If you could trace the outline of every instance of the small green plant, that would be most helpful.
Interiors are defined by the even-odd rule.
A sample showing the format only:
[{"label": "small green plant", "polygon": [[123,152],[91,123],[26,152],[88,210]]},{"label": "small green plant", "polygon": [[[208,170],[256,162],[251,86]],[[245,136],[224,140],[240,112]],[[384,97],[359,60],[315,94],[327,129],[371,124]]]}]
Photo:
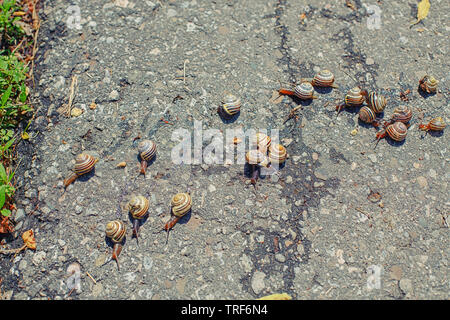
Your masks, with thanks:
[{"label": "small green plant", "polygon": [[15,189],[11,184],[11,182],[14,176],[14,172],[10,173],[5,170],[4,166],[0,162],[0,203],[1,215],[7,217],[11,215],[11,211],[8,209],[2,207],[14,196],[15,190]]},{"label": "small green plant", "polygon": [[18,8],[15,0],[4,0],[0,5],[0,28],[1,42],[2,48],[11,46],[19,39],[23,36],[24,32],[19,26],[14,23],[20,19],[20,17],[14,17],[13,14]]}]

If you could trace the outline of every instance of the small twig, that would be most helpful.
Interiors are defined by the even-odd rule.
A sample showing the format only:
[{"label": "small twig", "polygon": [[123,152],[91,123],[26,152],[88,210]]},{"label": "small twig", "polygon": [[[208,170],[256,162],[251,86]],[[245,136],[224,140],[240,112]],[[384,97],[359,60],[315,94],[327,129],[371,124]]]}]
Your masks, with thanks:
[{"label": "small twig", "polygon": [[86,271],[87,276],[94,282],[95,285],[97,283],[95,279],[89,274],[90,273]]},{"label": "small twig", "polygon": [[367,218],[371,219],[369,218],[371,218],[370,214],[366,212],[359,208],[355,207],[355,210],[360,211],[358,212],[362,213],[367,216]]},{"label": "small twig", "polygon": [[69,117],[70,117],[71,110],[74,98],[75,92],[75,87],[77,83],[77,77],[75,74],[72,78],[72,80],[70,88],[70,93],[68,102],[67,107],[67,111],[66,116]]}]

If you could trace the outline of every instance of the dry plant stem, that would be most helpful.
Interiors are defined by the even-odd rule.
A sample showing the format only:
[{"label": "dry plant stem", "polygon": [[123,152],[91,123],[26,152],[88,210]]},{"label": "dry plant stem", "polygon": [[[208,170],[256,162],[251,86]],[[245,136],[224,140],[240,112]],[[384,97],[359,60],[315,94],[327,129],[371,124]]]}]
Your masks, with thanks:
[{"label": "dry plant stem", "polygon": [[72,80],[70,90],[69,100],[68,100],[66,116],[69,117],[71,116],[71,110],[75,94],[75,88],[77,84],[77,77],[75,74],[72,78]]},{"label": "dry plant stem", "polygon": [[92,276],[93,275],[88,274],[90,273],[86,271],[87,276],[94,282],[94,284],[98,283],[96,281]]}]

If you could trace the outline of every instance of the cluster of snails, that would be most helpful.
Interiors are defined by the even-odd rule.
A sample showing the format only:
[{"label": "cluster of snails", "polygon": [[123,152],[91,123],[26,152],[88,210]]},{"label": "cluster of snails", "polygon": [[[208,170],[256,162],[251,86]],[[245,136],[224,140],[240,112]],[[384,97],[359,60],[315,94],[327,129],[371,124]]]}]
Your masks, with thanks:
[{"label": "cluster of snails", "polygon": [[[138,235],[141,223],[148,215],[150,204],[149,200],[145,197],[141,195],[133,195],[126,206],[132,220],[132,233],[138,242]],[[114,260],[116,261],[118,269],[120,270],[119,260],[118,259],[125,241],[127,228],[124,222],[120,220],[115,220],[107,223],[105,231],[106,237],[112,241],[113,245],[113,249],[112,256],[104,264]],[[191,211],[192,203],[192,199],[189,192],[184,193],[177,193],[171,200],[171,209],[170,211],[171,219],[164,225],[163,230],[169,232],[181,218]],[[99,159],[92,156],[86,153],[81,153],[75,157],[75,165],[73,171],[63,182],[65,189],[79,177],[92,171]],[[156,143],[150,140],[143,140],[138,145],[138,152],[140,164],[140,173],[145,175],[147,166],[149,161],[153,160],[156,154]]]},{"label": "cluster of snails", "polygon": [[319,87],[326,88],[324,87],[339,88],[334,82],[335,78],[332,72],[326,69],[319,71],[312,79],[302,78],[299,85],[295,85],[293,89],[281,88],[278,91],[280,95],[285,95],[294,96],[301,100],[317,99],[317,96],[314,95],[314,87]]},{"label": "cluster of snails", "polygon": [[255,186],[260,174],[260,167],[272,168],[276,165],[279,166],[283,164],[287,158],[287,152],[285,147],[280,144],[273,143],[270,137],[263,133],[258,132],[255,138],[256,144],[256,148],[252,148],[247,152],[245,157],[246,161],[250,168],[251,184]]}]

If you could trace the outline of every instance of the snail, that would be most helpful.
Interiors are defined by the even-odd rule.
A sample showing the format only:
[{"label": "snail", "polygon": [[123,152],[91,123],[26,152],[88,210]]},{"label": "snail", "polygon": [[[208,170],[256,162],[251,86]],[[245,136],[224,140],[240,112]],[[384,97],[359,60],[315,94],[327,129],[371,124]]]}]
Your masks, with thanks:
[{"label": "snail", "polygon": [[93,169],[95,165],[98,161],[98,159],[88,154],[84,153],[83,153],[76,156],[75,161],[74,171],[69,177],[64,180],[64,186],[65,188],[73,182],[80,176],[89,172]]},{"label": "snail", "polygon": [[251,183],[256,187],[256,182],[259,176],[259,170],[258,166],[263,166],[267,167],[269,163],[269,161],[267,157],[264,153],[259,150],[255,149],[251,149],[253,150],[248,151],[245,157],[247,163],[249,164],[250,168],[251,179]]},{"label": "snail", "polygon": [[171,214],[173,215],[172,219],[168,221],[165,225],[164,230],[168,231],[173,228],[178,221],[191,210],[192,206],[192,199],[189,192],[184,193],[178,193],[172,197],[171,202]]},{"label": "snail", "polygon": [[271,144],[268,150],[268,157],[271,164],[275,164],[280,165],[285,162],[285,161],[287,157],[287,152],[285,147],[280,144]]},{"label": "snail", "polygon": [[294,90],[284,89],[286,88],[280,88],[279,90],[279,94],[288,95],[292,96],[293,95],[302,100],[317,99],[317,98],[314,94],[314,89],[311,83],[307,82],[302,82],[302,83],[296,86],[295,86]]},{"label": "snail", "polygon": [[386,107],[387,101],[385,97],[374,92],[367,93],[367,90],[363,90],[362,93],[365,98],[366,102],[371,109],[376,113],[380,113],[383,112],[384,108]]},{"label": "snail", "polygon": [[126,233],[126,228],[123,222],[119,220],[115,220],[107,223],[105,232],[107,237],[114,243],[112,257],[107,261],[104,264],[108,263],[111,259],[116,261],[119,271],[120,269],[118,257],[122,249],[123,243]]},{"label": "snail", "polygon": [[321,87],[327,87],[338,88],[338,87],[334,82],[335,78],[332,72],[328,70],[324,69],[317,73],[311,81],[305,80],[309,82],[314,86]]},{"label": "snail", "polygon": [[374,126],[378,126],[378,124],[375,112],[373,110],[366,106],[365,106],[361,108],[359,112],[359,119],[364,122],[369,124],[373,124]]},{"label": "snail", "polygon": [[399,142],[404,140],[406,138],[407,132],[407,128],[405,124],[401,122],[398,121],[394,123],[386,126],[388,127],[382,132],[377,133],[376,137],[377,141],[375,148],[377,144],[378,144],[379,140],[383,138],[387,135],[392,139]]},{"label": "snail", "polygon": [[391,123],[393,123],[397,121],[402,122],[406,124],[407,123],[411,120],[413,114],[412,113],[411,109],[406,106],[400,106],[396,108],[395,107],[394,112],[390,120]]},{"label": "snail", "polygon": [[437,80],[432,76],[425,75],[419,82],[419,86],[422,91],[429,93],[436,93],[438,83],[440,82]]},{"label": "snail", "polygon": [[341,104],[335,107],[339,115],[339,113],[343,107],[347,106],[352,107],[357,107],[361,106],[364,102],[365,101],[365,97],[362,93],[362,91],[360,87],[354,87],[348,91],[344,98],[344,103]]},{"label": "snail", "polygon": [[425,131],[430,131],[428,130],[435,131],[441,131],[445,129],[446,125],[442,117],[436,117],[438,118],[434,118],[427,124],[426,125],[422,124],[419,125],[419,129]]},{"label": "snail", "polygon": [[267,135],[261,132],[257,132],[259,133],[256,133],[256,139],[255,137],[257,149],[264,153],[267,153],[267,151],[271,143],[271,138]]},{"label": "snail", "polygon": [[141,220],[147,215],[149,207],[149,200],[143,196],[141,195],[137,195],[139,196],[133,196],[129,202],[127,206],[130,213],[133,219],[133,236],[135,236],[137,240],[138,238],[139,224],[139,220]]},{"label": "snail", "polygon": [[241,105],[241,101],[239,98],[232,94],[226,94],[222,101],[222,105],[218,107],[217,112],[223,117],[227,119],[229,119],[236,115],[236,114],[240,112]]},{"label": "snail", "polygon": [[149,140],[142,140],[138,145],[138,151],[141,158],[141,160],[140,173],[145,175],[146,170],[148,163],[156,154],[156,145],[153,141]]}]

